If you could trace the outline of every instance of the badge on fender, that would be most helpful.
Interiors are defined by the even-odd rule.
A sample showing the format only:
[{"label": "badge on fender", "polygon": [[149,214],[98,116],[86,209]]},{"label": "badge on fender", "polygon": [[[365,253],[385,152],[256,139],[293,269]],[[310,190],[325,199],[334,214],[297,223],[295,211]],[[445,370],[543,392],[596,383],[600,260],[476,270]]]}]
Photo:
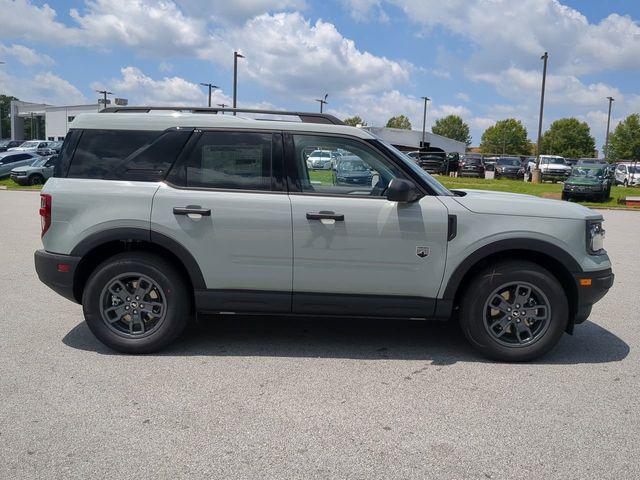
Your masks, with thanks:
[{"label": "badge on fender", "polygon": [[416,255],[421,258],[424,258],[430,255],[430,247],[426,246],[417,246],[416,249]]}]

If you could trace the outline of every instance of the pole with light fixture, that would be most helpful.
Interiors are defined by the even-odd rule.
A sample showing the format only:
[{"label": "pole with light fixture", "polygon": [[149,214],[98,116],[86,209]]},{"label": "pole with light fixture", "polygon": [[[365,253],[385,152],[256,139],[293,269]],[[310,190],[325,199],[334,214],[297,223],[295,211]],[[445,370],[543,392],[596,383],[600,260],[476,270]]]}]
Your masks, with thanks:
[{"label": "pole with light fixture", "polygon": [[200,85],[208,87],[208,105],[209,109],[211,107],[212,93],[212,89],[219,88],[219,87],[210,83],[202,83],[201,81]]},{"label": "pole with light fixture", "polygon": [[605,143],[605,149],[604,153],[605,161],[609,162],[608,161],[610,156],[609,151],[609,143],[610,123],[612,107],[612,103],[614,100],[614,98],[610,96],[606,98],[609,100],[608,110],[608,114],[606,134]]},{"label": "pole with light fixture", "polygon": [[323,106],[329,102],[327,100],[328,96],[328,92],[324,97],[320,99],[316,99],[316,101],[320,103],[320,113],[323,113]]},{"label": "pole with light fixture", "polygon": [[548,57],[548,52],[545,52],[541,58],[543,61],[543,70],[541,92],[541,97],[539,119],[538,132],[536,148],[536,161],[534,169],[531,175],[531,182],[536,184],[541,182],[540,161],[541,138],[542,132],[543,113],[546,78]]},{"label": "pole with light fixture", "polygon": [[[238,58],[246,58],[235,50],[234,55],[233,76],[233,109],[237,108],[237,72]],[[236,113],[234,110],[233,114],[235,117]]]}]

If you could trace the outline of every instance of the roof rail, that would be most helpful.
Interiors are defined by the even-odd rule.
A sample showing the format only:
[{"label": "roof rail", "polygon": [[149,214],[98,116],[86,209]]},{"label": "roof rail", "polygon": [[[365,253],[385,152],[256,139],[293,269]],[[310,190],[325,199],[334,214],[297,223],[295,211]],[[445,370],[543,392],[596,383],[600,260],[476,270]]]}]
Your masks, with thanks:
[{"label": "roof rail", "polygon": [[118,106],[114,107],[108,107],[100,111],[100,113],[146,113],[159,110],[179,111],[202,114],[215,114],[228,112],[266,114],[284,116],[297,116],[304,123],[311,123],[341,125],[346,125],[341,120],[332,115],[323,113],[301,112],[237,108],[198,107],[180,106]]}]

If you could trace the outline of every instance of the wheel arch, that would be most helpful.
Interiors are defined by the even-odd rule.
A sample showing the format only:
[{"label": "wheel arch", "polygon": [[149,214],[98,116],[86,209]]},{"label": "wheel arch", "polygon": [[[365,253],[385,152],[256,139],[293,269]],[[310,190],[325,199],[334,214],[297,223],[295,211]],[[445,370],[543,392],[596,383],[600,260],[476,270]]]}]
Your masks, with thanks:
[{"label": "wheel arch", "polygon": [[90,235],[77,244],[69,255],[81,258],[74,275],[74,297],[80,304],[85,284],[96,267],[106,259],[118,253],[126,251],[148,251],[157,254],[170,261],[176,266],[188,284],[192,297],[194,289],[206,289],[206,284],[201,270],[195,259],[185,247],[175,240],[161,233],[140,228],[126,227],[106,230]]},{"label": "wheel arch", "polygon": [[[550,271],[561,284],[568,300],[570,311],[570,319],[574,318],[578,308],[578,292],[573,273],[581,272],[582,268],[576,260],[567,252],[558,246],[542,240],[519,238],[498,241],[482,247],[475,251],[459,264],[450,277],[444,290],[443,299],[453,307],[459,305],[461,296],[465,290],[465,287],[480,270],[493,263],[510,259],[527,260],[531,261]],[[572,328],[571,320],[568,329]]]}]

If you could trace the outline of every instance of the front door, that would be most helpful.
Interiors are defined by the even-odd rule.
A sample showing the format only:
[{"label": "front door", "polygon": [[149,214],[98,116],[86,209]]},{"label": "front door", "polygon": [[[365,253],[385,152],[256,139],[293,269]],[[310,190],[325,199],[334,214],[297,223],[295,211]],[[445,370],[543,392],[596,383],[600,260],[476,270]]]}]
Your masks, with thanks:
[{"label": "front door", "polygon": [[[297,313],[405,317],[428,317],[432,315],[445,264],[447,239],[447,210],[436,196],[425,196],[417,202],[403,204],[388,201],[385,196],[386,187],[393,178],[405,176],[397,166],[376,149],[357,139],[333,136],[293,135],[287,158],[296,173],[298,184],[291,195],[293,226],[293,311]],[[328,150],[340,152],[330,171],[309,169],[306,159],[314,150]]]},{"label": "front door", "polygon": [[204,131],[199,138],[191,141],[191,150],[172,171],[166,185],[162,185],[154,197],[151,222],[151,229],[170,237],[182,245],[193,255],[203,274],[207,290],[195,293],[200,309],[216,311],[255,311],[290,312],[292,275],[291,208],[289,198],[274,177],[274,172],[281,172],[282,146],[280,133]]}]

